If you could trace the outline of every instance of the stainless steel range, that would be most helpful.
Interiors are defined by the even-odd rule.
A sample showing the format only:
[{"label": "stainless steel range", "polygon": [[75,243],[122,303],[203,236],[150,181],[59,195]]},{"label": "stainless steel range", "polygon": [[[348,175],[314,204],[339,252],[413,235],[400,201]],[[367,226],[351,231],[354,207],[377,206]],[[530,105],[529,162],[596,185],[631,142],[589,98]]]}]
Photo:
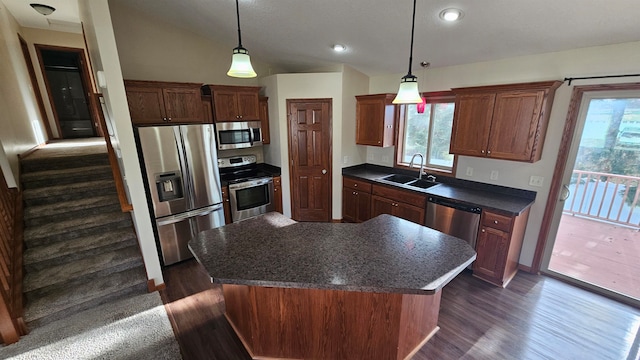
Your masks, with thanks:
[{"label": "stainless steel range", "polygon": [[226,181],[229,185],[229,193],[232,221],[236,222],[262,214],[267,212],[274,211],[274,205],[273,200],[274,194],[273,177],[259,170],[256,161],[256,155],[245,155],[235,157],[219,158],[218,163],[221,180]]}]

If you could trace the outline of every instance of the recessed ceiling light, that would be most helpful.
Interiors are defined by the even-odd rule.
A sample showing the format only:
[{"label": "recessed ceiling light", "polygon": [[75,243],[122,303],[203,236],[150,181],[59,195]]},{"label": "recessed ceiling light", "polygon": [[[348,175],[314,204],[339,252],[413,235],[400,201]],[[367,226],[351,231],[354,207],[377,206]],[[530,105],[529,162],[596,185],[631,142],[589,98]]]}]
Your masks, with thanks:
[{"label": "recessed ceiling light", "polygon": [[442,11],[441,11],[439,15],[441,19],[442,19],[449,22],[453,22],[461,19],[464,15],[464,14],[460,9],[450,8]]},{"label": "recessed ceiling light", "polygon": [[333,50],[337,52],[343,52],[347,49],[345,45],[340,44],[336,44],[332,46]]}]

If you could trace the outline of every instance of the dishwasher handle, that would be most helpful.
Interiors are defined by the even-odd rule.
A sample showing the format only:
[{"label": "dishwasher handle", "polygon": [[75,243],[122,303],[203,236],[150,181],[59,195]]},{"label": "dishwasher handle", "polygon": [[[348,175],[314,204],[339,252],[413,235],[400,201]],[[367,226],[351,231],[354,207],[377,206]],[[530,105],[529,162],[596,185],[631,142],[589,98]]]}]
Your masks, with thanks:
[{"label": "dishwasher handle", "polygon": [[467,205],[454,202],[434,197],[429,197],[428,202],[443,206],[452,208],[463,211],[468,212],[479,214],[483,211],[480,207]]}]

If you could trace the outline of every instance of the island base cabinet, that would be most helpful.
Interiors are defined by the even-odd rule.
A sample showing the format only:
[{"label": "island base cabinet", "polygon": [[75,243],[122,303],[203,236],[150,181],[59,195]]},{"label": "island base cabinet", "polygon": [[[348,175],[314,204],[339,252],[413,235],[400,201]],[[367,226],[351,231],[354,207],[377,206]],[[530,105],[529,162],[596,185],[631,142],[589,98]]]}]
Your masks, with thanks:
[{"label": "island base cabinet", "polygon": [[278,288],[223,284],[223,290],[226,307],[226,317],[253,358],[292,359],[394,359],[410,359],[439,329],[437,325],[440,303],[441,291],[428,295],[389,293],[376,293],[313,289]]}]

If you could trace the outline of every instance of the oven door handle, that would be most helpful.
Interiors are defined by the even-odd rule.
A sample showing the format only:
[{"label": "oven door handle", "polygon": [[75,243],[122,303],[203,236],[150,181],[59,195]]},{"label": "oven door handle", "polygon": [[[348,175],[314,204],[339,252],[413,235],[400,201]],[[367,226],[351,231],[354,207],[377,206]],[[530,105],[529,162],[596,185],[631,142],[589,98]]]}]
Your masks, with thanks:
[{"label": "oven door handle", "polygon": [[248,181],[235,184],[230,184],[229,186],[229,190],[236,190],[254,187],[261,186],[266,184],[273,183],[273,179],[271,178],[267,178],[263,179],[251,180]]},{"label": "oven door handle", "polygon": [[250,145],[253,146],[254,140],[253,132],[253,128],[249,127],[248,130],[249,128],[249,135]]}]

